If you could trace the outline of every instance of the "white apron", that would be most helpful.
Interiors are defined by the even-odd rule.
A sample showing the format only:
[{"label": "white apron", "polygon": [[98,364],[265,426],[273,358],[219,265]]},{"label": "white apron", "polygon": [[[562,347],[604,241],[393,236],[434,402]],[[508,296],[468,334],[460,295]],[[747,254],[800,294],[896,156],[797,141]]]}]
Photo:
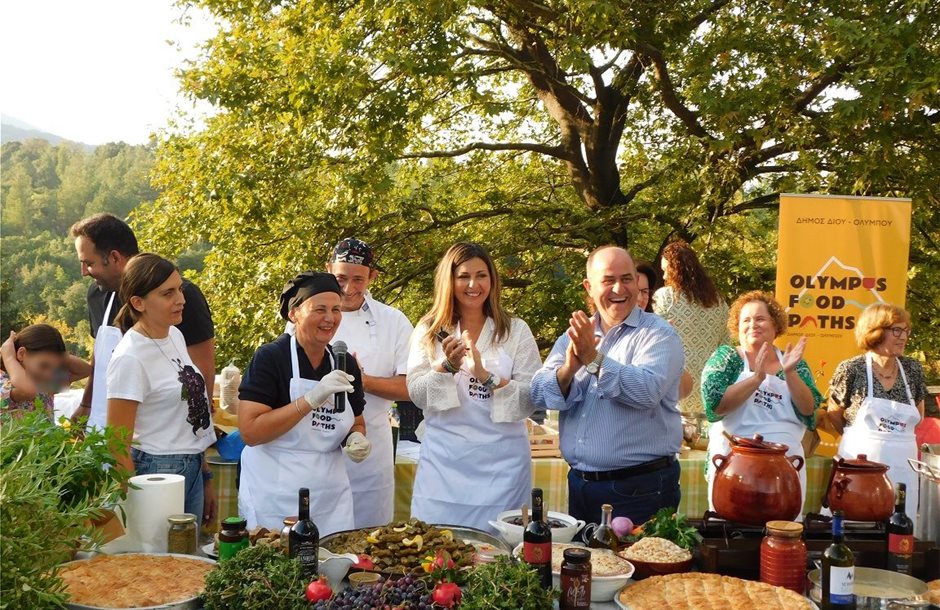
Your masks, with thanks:
[{"label": "white apron", "polygon": [[[314,410],[310,415],[303,418],[290,430],[277,439],[260,445],[245,447],[241,456],[241,473],[238,501],[239,514],[247,520],[249,529],[263,527],[276,531],[283,527],[283,518],[298,514],[298,490],[303,487],[310,488],[310,513],[322,536],[354,528],[352,496],[340,446],[354,423],[354,416],[348,404],[343,413],[332,413],[332,408]],[[315,387],[318,381],[300,378],[296,339],[291,337],[292,377],[290,381],[290,399],[296,400]],[[289,405],[280,408],[294,408]]]},{"label": "white apron", "polygon": [[112,292],[104,313],[102,321],[95,338],[93,350],[94,366],[93,383],[90,414],[87,423],[88,429],[95,428],[104,429],[107,424],[107,370],[114,350],[123,337],[123,333],[117,327],[109,325],[109,318],[116,294]]},{"label": "white apron", "polygon": [[[756,392],[752,394],[742,406],[710,426],[708,452],[710,457],[719,454],[728,455],[731,449],[729,441],[723,434],[724,430],[730,434],[749,438],[756,434],[761,434],[765,441],[785,444],[789,447],[788,456],[794,455],[804,457],[802,441],[806,426],[796,415],[786,381],[768,373]],[[709,459],[707,462],[706,473],[709,504],[709,510],[715,511],[712,496],[716,469]],[[744,368],[736,382],[750,378],[753,374],[750,369],[746,355],[739,350],[739,355],[743,358]],[[806,465],[798,471],[803,499],[801,506],[805,505],[806,485]],[[778,359],[781,354],[777,351]]]},{"label": "white apron", "polygon": [[[425,420],[426,427],[414,487],[411,511],[413,517],[429,523],[466,526],[497,533],[488,523],[503,511],[519,507],[529,501],[531,490],[531,455],[525,421],[495,424],[490,417],[492,399],[489,391],[471,375],[472,362],[468,354],[455,378],[460,408],[426,414]],[[503,379],[511,379],[513,362],[502,348],[490,349],[491,358],[483,357],[484,368]],[[437,357],[444,355],[439,344]]]},{"label": "white apron", "polygon": [[[388,414],[392,401],[370,394],[365,394],[366,404],[363,414],[369,439],[372,444],[370,455],[360,463],[353,462],[348,456],[344,456],[354,500],[355,528],[361,528],[386,525],[392,521],[394,514],[394,465],[392,432]],[[357,312],[345,312],[333,342],[340,340],[347,342],[350,354],[354,352],[361,370],[375,376],[390,377],[396,374],[396,357],[393,346],[379,344],[375,307],[365,307]]]},{"label": "white apron", "polygon": [[892,484],[905,483],[907,488],[907,499],[906,514],[913,520],[916,531],[918,518],[919,485],[918,476],[906,460],[918,458],[915,428],[920,420],[920,415],[913,400],[903,367],[898,360],[899,371],[908,399],[908,403],[902,403],[883,398],[873,398],[872,358],[870,352],[866,357],[867,382],[868,392],[859,409],[852,425],[845,429],[838,450],[838,456],[848,459],[854,459],[860,454],[865,454],[869,460],[889,465],[888,476]]}]

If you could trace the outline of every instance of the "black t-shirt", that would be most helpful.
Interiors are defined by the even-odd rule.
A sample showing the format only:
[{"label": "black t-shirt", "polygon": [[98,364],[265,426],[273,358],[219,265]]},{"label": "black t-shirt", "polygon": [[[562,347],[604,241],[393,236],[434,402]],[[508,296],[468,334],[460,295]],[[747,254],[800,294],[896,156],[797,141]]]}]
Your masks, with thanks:
[{"label": "black t-shirt", "polygon": [[[263,404],[272,408],[279,408],[291,403],[290,390],[290,380],[292,376],[291,353],[290,355],[291,335],[283,334],[273,342],[262,345],[255,353],[239,387],[239,400],[246,400]],[[348,357],[346,361],[346,372],[354,376],[353,386],[355,391],[347,395],[347,401],[355,416],[361,415],[365,405],[365,400],[360,371],[354,358]],[[320,366],[314,369],[302,347],[297,345],[299,374],[301,378],[318,381],[333,370],[330,358],[326,357],[322,359]]]},{"label": "black t-shirt", "polygon": [[[208,304],[201,290],[194,283],[184,279],[182,289],[186,302],[184,308],[182,321],[177,327],[183,334],[186,345],[190,346],[205,342],[214,337],[214,325]],[[87,293],[87,300],[91,333],[92,337],[96,336],[112,293],[101,289],[96,283],[92,282]],[[115,294],[114,303],[109,314],[108,324],[111,325],[121,306],[119,295]]]}]

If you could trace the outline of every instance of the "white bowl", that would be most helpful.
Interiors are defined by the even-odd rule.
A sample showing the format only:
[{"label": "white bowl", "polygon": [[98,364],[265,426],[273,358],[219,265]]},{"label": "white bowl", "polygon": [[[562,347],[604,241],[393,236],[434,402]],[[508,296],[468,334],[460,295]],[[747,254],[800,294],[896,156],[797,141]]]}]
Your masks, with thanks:
[{"label": "white bowl", "polygon": [[[591,585],[591,603],[611,602],[615,598],[620,590],[631,582],[635,569],[634,565],[630,561],[618,556],[619,559],[629,566],[628,570],[622,574],[614,576],[597,576],[592,574]],[[557,589],[561,589],[560,572],[553,571],[553,586]],[[522,556],[522,543],[514,549],[513,554],[518,558]],[[612,551],[599,549],[590,549],[592,553],[609,553],[613,555]]]},{"label": "white bowl", "polygon": [[[501,536],[510,546],[514,547],[522,542],[524,530],[521,526],[508,523],[505,518],[521,517],[521,510],[511,510],[500,513],[495,521],[489,521],[490,525],[500,532]],[[552,528],[552,541],[566,543],[571,541],[574,537],[584,526],[585,522],[563,513],[548,511],[547,519],[554,519],[566,523],[568,527],[558,528]]]}]

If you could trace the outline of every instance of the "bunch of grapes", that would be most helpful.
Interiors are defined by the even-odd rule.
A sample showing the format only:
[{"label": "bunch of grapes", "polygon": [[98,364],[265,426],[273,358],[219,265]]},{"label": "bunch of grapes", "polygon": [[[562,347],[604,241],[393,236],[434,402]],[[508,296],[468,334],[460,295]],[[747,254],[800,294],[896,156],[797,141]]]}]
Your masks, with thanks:
[{"label": "bunch of grapes", "polygon": [[348,588],[337,594],[330,600],[316,602],[311,610],[429,610],[440,608],[433,604],[431,592],[423,581],[410,576],[406,576],[396,581],[388,581],[356,589]]}]

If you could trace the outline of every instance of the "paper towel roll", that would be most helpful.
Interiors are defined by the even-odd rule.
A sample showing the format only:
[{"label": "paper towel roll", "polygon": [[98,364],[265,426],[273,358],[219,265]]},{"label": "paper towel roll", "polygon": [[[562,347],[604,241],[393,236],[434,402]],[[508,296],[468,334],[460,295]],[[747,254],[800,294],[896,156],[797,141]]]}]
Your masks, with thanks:
[{"label": "paper towel roll", "polygon": [[168,516],[183,513],[185,504],[185,479],[182,475],[172,474],[147,474],[130,477],[127,499],[125,506],[127,518],[127,531],[134,545],[144,552],[166,553],[167,549]]}]

